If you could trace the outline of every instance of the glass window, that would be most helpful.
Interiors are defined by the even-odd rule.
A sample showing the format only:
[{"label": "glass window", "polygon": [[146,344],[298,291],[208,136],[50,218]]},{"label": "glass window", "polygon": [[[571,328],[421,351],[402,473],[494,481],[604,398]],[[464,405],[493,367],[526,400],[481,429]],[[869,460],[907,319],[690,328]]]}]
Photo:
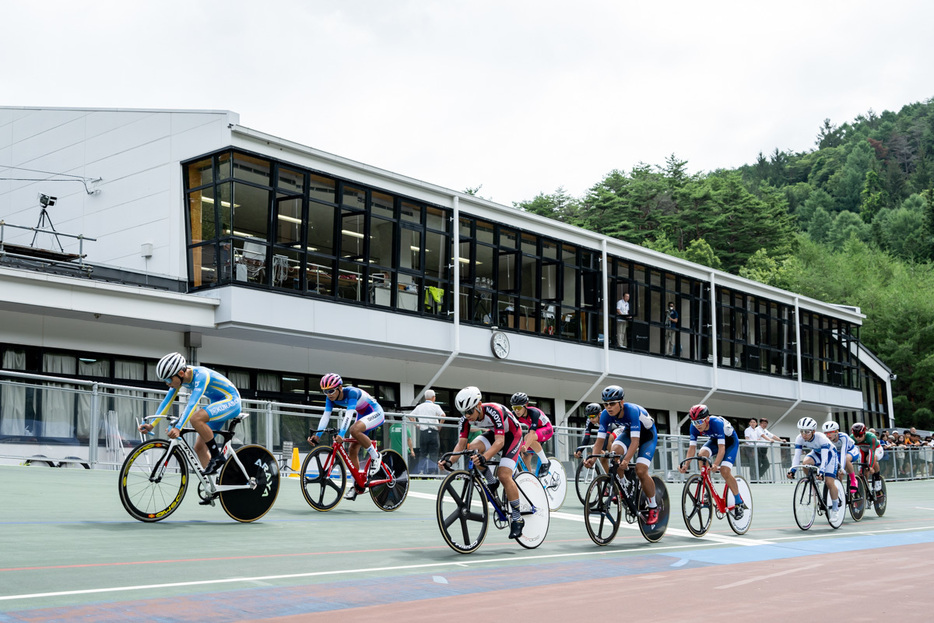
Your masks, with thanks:
[{"label": "glass window", "polygon": [[266,186],[270,186],[271,167],[269,161],[248,154],[235,153],[233,163],[233,172],[236,179],[247,181]]},{"label": "glass window", "polygon": [[[390,220],[373,217],[371,221],[371,232],[369,250],[369,263],[389,268],[393,268],[393,245],[396,238],[397,222]],[[407,244],[401,253],[402,261],[406,268],[411,268],[411,252]],[[404,266],[400,263],[400,267]]]},{"label": "glass window", "polygon": [[476,237],[477,241],[492,245],[494,242],[494,224],[487,222],[478,220],[476,223]]},{"label": "glass window", "polygon": [[310,198],[331,203],[335,203],[336,189],[336,184],[335,180],[318,175],[313,174],[310,176],[309,195]]},{"label": "glass window", "polygon": [[444,277],[447,275],[446,266],[450,252],[450,239],[440,234],[428,231],[425,235],[425,271],[427,275],[438,277]]},{"label": "glass window", "polygon": [[187,165],[186,189],[196,188],[213,182],[213,158],[210,157]]},{"label": "glass window", "polygon": [[296,246],[300,244],[301,238],[302,212],[302,198],[290,196],[280,195],[277,204],[277,218],[276,222],[277,230],[276,240],[277,244]]},{"label": "glass window", "polygon": [[196,191],[189,193],[189,223],[191,235],[190,243],[196,243],[216,238],[215,216],[213,194],[213,188],[208,188],[203,190]]},{"label": "glass window", "polygon": [[342,198],[341,202],[343,207],[360,210],[364,210],[366,206],[365,201],[365,191],[345,184],[342,188]]},{"label": "glass window", "polygon": [[512,249],[516,249],[518,246],[519,238],[518,234],[515,230],[503,227],[501,227],[499,234],[499,246],[503,248]]},{"label": "glass window", "polygon": [[308,250],[330,255],[334,255],[334,234],[335,212],[336,208],[312,202],[309,206],[309,213],[307,235]]},{"label": "glass window", "polygon": [[195,246],[190,249],[191,257],[189,264],[191,268],[191,279],[193,287],[199,287],[215,285],[219,277],[215,251],[216,247],[215,243],[210,243],[203,245]]},{"label": "glass window", "polygon": [[448,212],[436,207],[429,206],[426,210],[426,228],[433,229],[438,231],[447,232],[448,230],[447,224],[448,222]]},{"label": "glass window", "polygon": [[223,181],[231,178],[231,155],[228,151],[224,153],[219,154],[217,158],[217,164],[216,177],[217,181]]},{"label": "glass window", "polygon": [[[418,230],[402,227],[401,231],[402,233],[400,245],[400,256],[398,266],[401,269],[415,270],[422,271],[423,267],[421,259],[423,246],[422,243],[422,232]],[[425,255],[428,256],[429,250],[425,248]]]},{"label": "glass window", "polygon": [[295,194],[302,194],[304,189],[304,174],[300,172],[283,167],[279,167],[278,172],[278,180],[277,187],[282,190]]},{"label": "glass window", "polygon": [[554,259],[558,259],[558,250],[559,246],[556,242],[548,240],[543,240],[542,245],[542,257],[547,258]]},{"label": "glass window", "polygon": [[351,259],[358,261],[363,261],[365,253],[365,214],[343,210],[341,222],[341,257]]},{"label": "glass window", "polygon": [[403,201],[401,207],[401,216],[402,220],[412,223],[421,224],[422,220],[422,216],[424,209],[422,206],[408,201]]},{"label": "glass window", "polygon": [[372,195],[371,212],[375,215],[383,216],[390,219],[394,218],[393,197],[387,194],[378,192],[373,192]]},{"label": "glass window", "polygon": [[525,232],[524,231],[521,235],[521,250],[523,254],[538,256],[538,239],[536,235]]},{"label": "glass window", "polygon": [[256,238],[266,240],[269,217],[270,199],[270,191],[241,183],[235,183],[233,201],[233,235],[238,236]]}]

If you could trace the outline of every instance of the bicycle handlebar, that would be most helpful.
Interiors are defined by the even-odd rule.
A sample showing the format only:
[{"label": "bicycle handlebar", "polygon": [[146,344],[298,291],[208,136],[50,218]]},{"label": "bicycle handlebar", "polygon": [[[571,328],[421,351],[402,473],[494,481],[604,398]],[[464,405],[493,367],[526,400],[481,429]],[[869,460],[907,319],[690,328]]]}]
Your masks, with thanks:
[{"label": "bicycle handlebar", "polygon": [[710,458],[706,456],[702,456],[701,455],[690,457],[685,459],[680,462],[679,466],[682,467],[687,463],[694,460],[701,461],[709,465],[711,462]]}]

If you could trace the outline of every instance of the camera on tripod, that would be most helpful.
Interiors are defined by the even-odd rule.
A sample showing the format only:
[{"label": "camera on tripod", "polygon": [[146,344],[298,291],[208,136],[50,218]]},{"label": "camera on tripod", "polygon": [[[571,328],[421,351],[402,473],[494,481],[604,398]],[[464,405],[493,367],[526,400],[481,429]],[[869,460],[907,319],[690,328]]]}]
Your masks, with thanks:
[{"label": "camera on tripod", "polygon": [[38,193],[38,198],[40,205],[44,208],[46,208],[54,206],[57,200],[57,197],[51,196],[42,193]]}]

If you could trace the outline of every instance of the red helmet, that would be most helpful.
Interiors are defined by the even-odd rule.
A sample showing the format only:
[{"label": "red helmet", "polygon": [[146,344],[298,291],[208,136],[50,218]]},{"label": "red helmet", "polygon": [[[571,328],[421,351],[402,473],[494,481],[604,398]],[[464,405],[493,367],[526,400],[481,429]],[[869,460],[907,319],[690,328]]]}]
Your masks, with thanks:
[{"label": "red helmet", "polygon": [[692,407],[689,412],[689,416],[692,421],[696,421],[705,419],[710,416],[707,406],[702,404],[699,404]]},{"label": "red helmet", "polygon": [[329,391],[341,387],[343,383],[341,378],[338,374],[330,373],[323,376],[320,381],[320,386],[323,391]]},{"label": "red helmet", "polygon": [[858,422],[853,424],[851,428],[851,432],[854,437],[861,437],[865,435],[866,431],[866,426],[864,423]]}]

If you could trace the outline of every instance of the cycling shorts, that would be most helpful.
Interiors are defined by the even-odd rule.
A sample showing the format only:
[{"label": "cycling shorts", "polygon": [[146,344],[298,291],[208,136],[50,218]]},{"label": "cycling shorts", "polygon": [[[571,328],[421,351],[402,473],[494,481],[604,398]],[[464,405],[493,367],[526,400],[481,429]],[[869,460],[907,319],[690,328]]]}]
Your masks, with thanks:
[{"label": "cycling shorts", "polygon": [[[499,466],[508,468],[511,471],[515,469],[517,461],[516,460],[520,450],[522,438],[518,435],[513,435],[510,431],[504,434],[504,445],[500,452],[501,456]],[[493,431],[489,430],[477,437],[475,441],[481,442],[486,451],[494,444],[495,436]]]},{"label": "cycling shorts", "polygon": [[553,426],[549,423],[547,426],[539,428],[534,431],[536,434],[538,443],[542,443],[553,437],[554,431]]},{"label": "cycling shorts", "polygon": [[211,403],[202,408],[210,415],[207,424],[211,430],[216,431],[221,430],[225,422],[235,417],[241,413],[241,401],[239,396],[228,400]]},{"label": "cycling shorts", "polygon": [[[636,454],[636,463],[640,463],[651,466],[654,456],[657,444],[657,437],[651,429],[647,431],[643,428],[643,432],[651,432],[651,438],[640,438],[640,444]],[[624,434],[617,437],[611,446],[622,446],[623,450],[623,455],[628,450],[628,446],[631,442],[631,437],[628,431]]]},{"label": "cycling shorts", "polygon": [[838,455],[836,451],[831,451],[826,465],[821,464],[821,453],[813,450],[805,456],[812,459],[813,463],[820,468],[819,473],[823,476],[828,476],[835,477],[838,471]]},{"label": "cycling shorts", "polygon": [[[736,457],[739,444],[735,443],[726,445],[724,456],[721,462],[721,466],[732,468],[736,461]],[[717,439],[709,439],[702,448],[707,449],[710,453],[710,457],[715,457],[719,451],[719,443]]]}]

